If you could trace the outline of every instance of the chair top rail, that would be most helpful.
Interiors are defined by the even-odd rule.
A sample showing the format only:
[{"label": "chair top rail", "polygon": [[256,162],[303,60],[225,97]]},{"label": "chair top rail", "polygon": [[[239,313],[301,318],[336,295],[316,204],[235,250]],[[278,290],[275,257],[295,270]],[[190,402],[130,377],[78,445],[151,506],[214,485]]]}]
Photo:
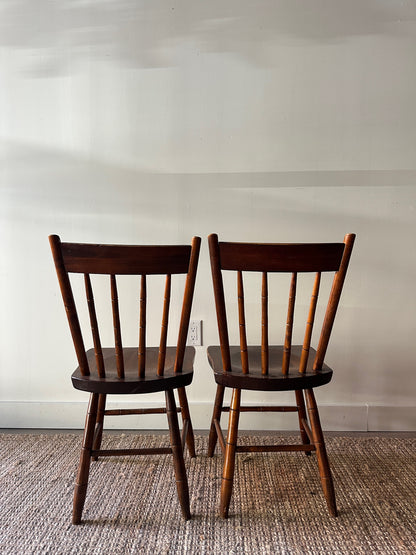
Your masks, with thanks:
[{"label": "chair top rail", "polygon": [[62,256],[66,270],[72,273],[132,275],[147,274],[183,274],[188,273],[191,245],[119,245],[72,243],[61,243]]},{"label": "chair top rail", "polygon": [[305,272],[328,271],[337,271],[340,265],[345,247],[345,243],[316,243],[288,244],[278,243],[274,244],[258,243],[219,242],[220,264],[222,270],[274,272]]}]

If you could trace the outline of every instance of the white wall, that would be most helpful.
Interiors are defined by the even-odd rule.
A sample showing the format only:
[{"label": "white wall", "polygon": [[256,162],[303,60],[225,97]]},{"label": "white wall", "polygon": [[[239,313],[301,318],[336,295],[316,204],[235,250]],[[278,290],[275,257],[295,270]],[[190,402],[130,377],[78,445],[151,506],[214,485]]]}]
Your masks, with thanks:
[{"label": "white wall", "polygon": [[[208,427],[215,387],[205,354],[205,345],[218,341],[205,237],[215,231],[226,240],[283,241],[339,241],[349,231],[358,236],[327,359],[336,371],[332,383],[317,393],[325,429],[416,430],[416,298],[415,294],[416,116],[416,5],[415,1],[341,0],[123,1],[36,2],[20,0],[0,4],[0,244],[0,427],[82,427],[84,418],[85,395],[72,389],[69,378],[75,359],[46,236],[53,232],[70,241],[136,243],[185,242],[195,233],[204,237],[193,314],[204,322],[204,346],[198,348],[195,378],[188,395],[196,428]],[[277,422],[261,414],[256,420],[242,419],[242,427],[275,427]],[[147,427],[165,427],[160,416],[137,425]],[[291,419],[277,423],[293,429]],[[265,398],[253,394],[248,400]]]}]

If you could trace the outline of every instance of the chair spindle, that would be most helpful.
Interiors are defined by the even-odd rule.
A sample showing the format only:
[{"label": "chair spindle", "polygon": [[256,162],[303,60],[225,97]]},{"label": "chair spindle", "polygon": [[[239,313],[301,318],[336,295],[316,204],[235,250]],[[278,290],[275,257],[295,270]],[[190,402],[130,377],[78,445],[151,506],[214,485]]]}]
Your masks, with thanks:
[{"label": "chair spindle", "polygon": [[91,329],[93,339],[95,356],[96,360],[98,376],[101,378],[105,378],[105,371],[104,362],[100,338],[93,293],[90,276],[89,274],[84,274],[84,278],[86,293],[87,302],[90,319]]},{"label": "chair spindle", "polygon": [[116,358],[117,374],[119,378],[124,378],[124,361],[122,344],[120,319],[119,312],[119,308],[117,288],[116,278],[113,274],[110,276],[111,286],[111,297],[112,301],[113,321],[114,332],[115,342],[115,352]]},{"label": "chair spindle", "polygon": [[144,378],[145,374],[146,354],[146,312],[147,292],[146,275],[141,275],[140,300],[139,330],[138,364],[138,370],[140,378]]},{"label": "chair spindle", "polygon": [[294,314],[295,302],[296,296],[297,274],[295,271],[292,276],[290,287],[288,310],[286,328],[284,347],[283,351],[282,372],[285,376],[288,374],[291,352],[292,335]]},{"label": "chair spindle", "polygon": [[171,275],[167,275],[166,278],[164,298],[163,311],[161,330],[161,334],[159,350],[158,363],[157,375],[163,376],[165,363],[166,353],[167,335],[169,314],[169,310],[171,294]]},{"label": "chair spindle", "polygon": [[267,272],[263,272],[262,277],[262,334],[261,353],[262,375],[268,375],[269,358],[268,337],[268,285]]},{"label": "chair spindle", "polygon": [[309,353],[312,333],[317,303],[319,292],[321,276],[321,272],[317,272],[315,277],[309,310],[305,333],[300,362],[299,369],[299,373],[305,373],[309,355]]},{"label": "chair spindle", "polygon": [[237,274],[238,290],[238,303],[239,321],[240,343],[240,347],[242,368],[243,374],[247,374],[249,371],[248,354],[247,349],[246,326],[245,321],[244,298],[244,293],[242,272],[238,270]]}]

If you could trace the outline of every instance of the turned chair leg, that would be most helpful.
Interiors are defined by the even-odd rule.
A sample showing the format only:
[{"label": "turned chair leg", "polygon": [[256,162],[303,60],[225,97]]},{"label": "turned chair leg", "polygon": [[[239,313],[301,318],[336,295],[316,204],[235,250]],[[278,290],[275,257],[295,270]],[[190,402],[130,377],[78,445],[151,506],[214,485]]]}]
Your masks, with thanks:
[{"label": "turned chair leg", "polygon": [[180,434],[175,401],[174,395],[172,390],[165,391],[166,401],[167,415],[170,433],[170,441],[173,455],[176,483],[178,496],[182,511],[183,516],[185,520],[189,520],[191,518],[189,497],[189,492]]},{"label": "turned chair leg", "polygon": [[221,417],[223,402],[225,387],[218,384],[217,388],[215,401],[211,423],[208,442],[208,457],[213,457],[218,437],[216,428],[214,422],[217,420],[219,423]]},{"label": "turned chair leg", "polygon": [[[104,415],[106,403],[106,394],[99,394],[98,408],[97,413],[93,443],[93,450],[99,450],[101,446],[102,440],[103,431]],[[94,456],[93,458],[95,462],[98,460],[98,456]]]},{"label": "turned chair leg", "polygon": [[87,412],[85,427],[78,471],[75,486],[73,505],[73,516],[72,520],[73,524],[80,524],[87,491],[92,446],[97,415],[97,411],[99,395],[97,394],[91,394]]},{"label": "turned chair leg", "polygon": [[305,390],[307,404],[313,439],[315,445],[322,487],[330,514],[335,517],[337,516],[337,512],[334,487],[328,459],[317,406],[313,390]]},{"label": "turned chair leg", "polygon": [[190,457],[192,458],[196,457],[195,445],[194,434],[192,425],[187,397],[186,392],[184,387],[178,388],[178,392],[179,402],[181,408],[181,412],[183,425],[185,432],[185,437],[186,443]]},{"label": "turned chair leg", "polygon": [[232,493],[235,463],[235,458],[237,443],[239,415],[240,411],[241,391],[240,389],[233,389],[233,391],[230,408],[228,431],[226,443],[224,463],[221,490],[220,513],[223,518],[228,518],[229,508]]},{"label": "turned chair leg", "polygon": [[[303,445],[309,445],[310,441],[308,436],[304,428],[303,420],[307,420],[306,408],[303,394],[303,390],[295,390],[296,401],[298,410],[299,425],[301,438]],[[309,450],[304,453],[309,456],[312,454]]]}]

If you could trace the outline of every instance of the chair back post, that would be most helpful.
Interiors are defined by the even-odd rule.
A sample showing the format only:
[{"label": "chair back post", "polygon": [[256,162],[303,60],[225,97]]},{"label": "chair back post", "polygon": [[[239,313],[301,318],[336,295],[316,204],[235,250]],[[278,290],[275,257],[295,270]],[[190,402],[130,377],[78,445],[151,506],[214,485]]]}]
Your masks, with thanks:
[{"label": "chair back post", "polygon": [[193,297],[200,249],[201,238],[196,236],[192,238],[191,245],[191,251],[188,270],[186,279],[184,297],[178,336],[176,356],[174,368],[174,372],[178,373],[182,372],[182,368],[186,346],[187,337]]},{"label": "chair back post", "polygon": [[62,252],[61,243],[60,238],[56,235],[51,235],[49,239],[58,279],[68,321],[75,348],[77,358],[81,373],[84,377],[90,375],[89,367],[87,359],[80,325],[76,309],[71,285]]},{"label": "chair back post", "polygon": [[344,242],[345,246],[339,268],[334,277],[328,304],[326,311],[316,354],[313,367],[314,370],[318,371],[322,368],[332,329],[339,302],[348,267],[355,239],[355,234],[347,234],[344,238]]},{"label": "chair back post", "polygon": [[219,334],[223,367],[224,371],[231,371],[231,362],[229,346],[229,341],[225,303],[224,290],[221,269],[220,252],[218,238],[218,234],[211,234],[208,238],[214,293]]}]

